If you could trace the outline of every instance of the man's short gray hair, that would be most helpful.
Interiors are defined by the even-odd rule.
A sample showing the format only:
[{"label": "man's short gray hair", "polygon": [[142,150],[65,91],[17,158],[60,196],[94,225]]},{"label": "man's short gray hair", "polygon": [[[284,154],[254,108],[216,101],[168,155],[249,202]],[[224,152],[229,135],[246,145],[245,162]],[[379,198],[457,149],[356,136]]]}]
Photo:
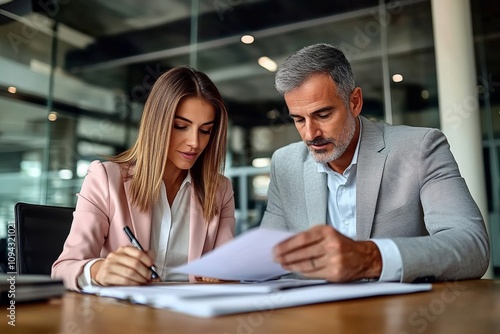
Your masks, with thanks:
[{"label": "man's short gray hair", "polygon": [[348,107],[350,96],[355,87],[354,76],[350,64],[341,50],[329,44],[319,43],[301,49],[288,57],[280,67],[277,72],[275,78],[275,86],[280,94],[284,94],[293,90],[300,86],[311,76],[317,74],[329,74],[336,84],[338,88],[337,92]]}]

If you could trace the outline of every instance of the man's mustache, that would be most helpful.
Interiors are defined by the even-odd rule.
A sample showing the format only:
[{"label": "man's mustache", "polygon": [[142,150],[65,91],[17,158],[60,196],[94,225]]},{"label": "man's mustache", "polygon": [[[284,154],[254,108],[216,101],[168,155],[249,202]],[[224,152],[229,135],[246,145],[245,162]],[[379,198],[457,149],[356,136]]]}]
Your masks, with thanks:
[{"label": "man's mustache", "polygon": [[319,138],[315,138],[314,140],[304,142],[309,146],[314,145],[319,145],[330,144],[330,143],[334,144],[335,141],[332,139]]}]

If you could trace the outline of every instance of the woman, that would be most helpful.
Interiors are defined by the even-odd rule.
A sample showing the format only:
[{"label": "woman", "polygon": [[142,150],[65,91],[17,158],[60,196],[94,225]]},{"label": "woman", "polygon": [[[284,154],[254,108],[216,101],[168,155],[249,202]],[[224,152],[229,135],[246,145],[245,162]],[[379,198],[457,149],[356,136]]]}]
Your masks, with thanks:
[{"label": "woman", "polygon": [[[67,288],[77,291],[88,285],[139,285],[151,282],[151,266],[155,265],[161,280],[188,280],[187,276],[168,272],[171,268],[197,258],[232,238],[234,234],[234,195],[230,180],[221,175],[224,168],[228,119],[226,108],[219,92],[213,83],[205,74],[188,67],[177,67],[163,74],[154,85],[145,105],[136,142],[131,148],[103,163],[96,161],[92,162],[79,194],[71,230],[61,254],[52,267],[52,277],[63,279]],[[134,248],[124,231],[125,225],[130,228],[147,253]]]}]

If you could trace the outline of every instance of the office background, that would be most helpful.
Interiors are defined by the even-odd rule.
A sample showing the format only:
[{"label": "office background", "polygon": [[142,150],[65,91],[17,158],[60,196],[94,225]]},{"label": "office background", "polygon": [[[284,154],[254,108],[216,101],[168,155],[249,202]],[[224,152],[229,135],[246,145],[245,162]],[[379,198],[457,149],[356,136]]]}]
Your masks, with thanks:
[{"label": "office background", "polygon": [[[19,201],[67,206],[73,206],[87,168],[92,160],[121,152],[133,142],[144,101],[151,86],[161,73],[176,65],[191,65],[207,73],[220,89],[229,109],[230,121],[228,154],[226,173],[233,181],[236,199],[238,232],[257,225],[265,208],[270,156],[274,150],[300,138],[287,114],[283,100],[273,87],[275,69],[289,54],[306,45],[323,42],[340,46],[351,60],[357,84],[363,89],[365,102],[362,114],[367,117],[392,123],[441,128],[440,119],[432,4],[430,0],[352,0],[348,1],[250,0],[0,0],[0,238],[5,237],[7,221],[13,220],[15,203]],[[454,110],[466,122],[470,105],[476,103],[480,114],[482,147],[473,148],[482,151],[486,195],[489,227],[493,250],[492,261],[498,275],[500,268],[500,61],[497,55],[500,38],[500,4],[493,0],[470,1],[475,62],[477,97]],[[456,68],[458,81],[462,69]]]}]

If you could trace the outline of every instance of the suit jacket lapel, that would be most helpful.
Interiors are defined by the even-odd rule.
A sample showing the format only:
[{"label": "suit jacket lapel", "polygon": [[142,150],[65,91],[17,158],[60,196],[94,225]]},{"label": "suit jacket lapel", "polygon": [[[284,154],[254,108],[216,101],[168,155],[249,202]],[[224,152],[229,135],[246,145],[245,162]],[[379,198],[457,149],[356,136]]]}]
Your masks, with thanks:
[{"label": "suit jacket lapel", "polygon": [[194,188],[191,184],[190,212],[189,250],[188,255],[188,262],[192,260],[200,257],[203,251],[205,244],[207,236],[209,225],[213,228],[219,224],[207,224],[203,216],[203,212],[200,211],[195,194]]},{"label": "suit jacket lapel", "polygon": [[327,183],[326,174],[318,172],[317,164],[310,154],[304,164],[303,176],[304,180],[304,188],[306,201],[307,215],[307,221],[304,219],[301,227],[304,230],[313,225],[326,224],[327,222],[326,218],[327,210]]},{"label": "suit jacket lapel", "polygon": [[132,224],[131,228],[136,237],[145,250],[150,250],[151,228],[151,210],[144,212],[140,211],[137,207],[132,204],[132,197],[130,191],[130,179],[124,183],[125,195],[126,193],[128,207],[130,211],[131,222]]},{"label": "suit jacket lapel", "polygon": [[356,180],[356,239],[361,240],[365,240],[370,238],[376,206],[378,196],[382,177],[386,159],[386,155],[379,152],[385,147],[382,131],[374,124],[362,117],[359,117],[363,124],[358,160]]}]

